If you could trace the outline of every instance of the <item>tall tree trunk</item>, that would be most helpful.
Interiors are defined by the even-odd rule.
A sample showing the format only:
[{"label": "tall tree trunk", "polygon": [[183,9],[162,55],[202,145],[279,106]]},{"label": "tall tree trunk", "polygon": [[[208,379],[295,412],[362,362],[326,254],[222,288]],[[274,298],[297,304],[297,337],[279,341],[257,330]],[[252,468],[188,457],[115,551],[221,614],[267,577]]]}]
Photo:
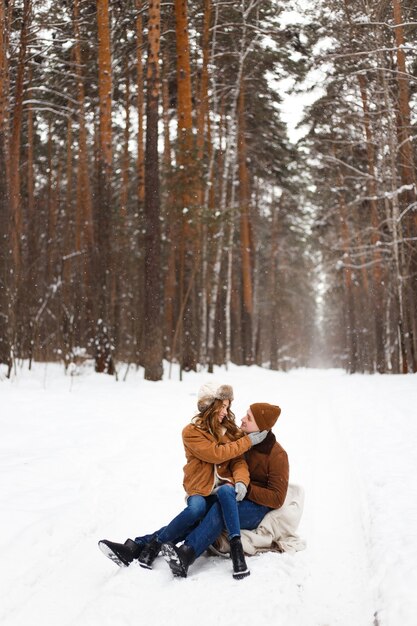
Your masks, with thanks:
[{"label": "tall tree trunk", "polygon": [[239,171],[239,182],[240,234],[241,257],[243,292],[243,341],[245,356],[245,362],[249,364],[253,362],[254,355],[252,352],[252,329],[253,307],[253,298],[251,248],[250,225],[249,217],[250,201],[249,174],[247,164],[247,153],[245,119],[245,103],[244,82],[242,81],[239,95],[238,112],[238,140],[237,144]]},{"label": "tall tree trunk", "polygon": [[222,362],[225,362],[227,366],[231,359],[231,341],[232,337],[231,318],[231,310],[233,283],[233,244],[235,236],[235,206],[236,202],[235,195],[235,182],[237,174],[237,165],[235,160],[231,179],[230,204],[232,208],[232,214],[228,226],[229,232],[226,246],[227,254],[226,288],[226,296],[224,306],[225,338],[224,353]]},{"label": "tall tree trunk", "polygon": [[[28,105],[27,128],[27,252],[25,278],[26,285],[25,290],[26,294],[25,321],[28,342],[27,343],[27,354],[29,361],[29,368],[30,370],[33,358],[35,338],[34,330],[34,321],[36,305],[36,265],[34,261],[36,253],[36,233],[35,206],[34,139],[34,112],[31,104]],[[31,85],[31,70],[29,73],[29,85]]]},{"label": "tall tree trunk", "polygon": [[181,323],[182,330],[181,345],[181,368],[187,370],[195,370],[197,363],[197,353],[195,321],[195,304],[194,291],[189,288],[195,260],[194,256],[195,250],[195,188],[193,156],[192,107],[192,98],[188,26],[187,7],[187,0],[174,0],[175,12],[177,66],[177,103],[178,141],[177,164],[179,169],[180,201],[180,213],[182,217],[181,251],[180,268],[180,288],[181,298],[185,299],[185,294],[190,294],[184,308],[184,316]]},{"label": "tall tree trunk", "polygon": [[129,65],[128,59],[126,56],[124,65],[125,87],[125,100],[124,104],[125,120],[123,138],[123,151],[121,171],[120,213],[120,217],[124,220],[126,220],[128,212],[129,182],[129,169],[130,155],[129,151],[130,129],[130,88]]},{"label": "tall tree trunk", "polygon": [[[167,258],[164,285],[164,328],[165,356],[170,360],[174,358],[172,351],[175,328],[175,309],[177,290],[178,225],[176,214],[177,208],[172,201],[169,183],[163,198],[163,213],[165,217],[165,237]],[[163,176],[166,181],[172,180],[171,147],[169,105],[169,55],[165,50],[163,54],[162,77],[162,106],[164,143],[163,154]]]},{"label": "tall tree trunk", "polygon": [[[410,104],[410,93],[404,48],[405,42],[401,0],[392,0],[395,29],[397,68],[398,100],[398,114],[397,118],[398,130],[398,154],[400,163],[400,175],[403,188],[400,197],[404,205],[403,209],[409,212],[405,219],[408,237],[412,238],[417,236],[417,213],[415,209],[417,198],[416,175],[413,150],[411,140],[413,132],[411,123]],[[410,358],[412,371],[417,371],[417,338],[414,332],[417,318],[416,308],[417,296],[417,281],[413,281],[408,291],[409,306],[406,311],[406,315],[409,319],[407,326],[410,346]],[[410,274],[414,276],[417,272],[417,249],[415,245],[410,252]],[[409,211],[412,206],[415,211]]]},{"label": "tall tree trunk", "polygon": [[0,130],[0,363],[4,363],[8,365],[10,375],[11,362],[10,321],[10,316],[11,310],[9,277],[11,262],[8,243],[10,218],[9,207],[9,197],[6,171],[5,134],[2,128]]},{"label": "tall tree trunk", "polygon": [[[144,226],[143,221],[144,217],[145,189],[145,154],[144,131],[145,103],[143,50],[144,45],[143,34],[143,19],[142,14],[144,10],[142,0],[135,0],[136,16],[136,87],[137,93],[136,97],[137,119],[137,149],[136,172],[136,191],[137,211],[136,226],[138,234],[138,243],[139,249],[144,247],[142,232]],[[134,296],[135,318],[134,334],[136,347],[135,352],[135,362],[141,365],[141,344],[143,333],[143,322],[142,305],[144,300],[143,281],[144,268],[142,259],[137,274],[138,278],[136,292]]]},{"label": "tall tree trunk", "polygon": [[14,352],[23,356],[21,349],[22,335],[20,331],[23,327],[23,311],[25,307],[22,301],[24,297],[22,257],[22,238],[24,234],[23,229],[21,186],[21,141],[23,117],[23,103],[25,87],[26,63],[29,25],[31,17],[31,0],[24,0],[21,21],[21,29],[16,74],[13,110],[9,148],[9,196],[11,215],[11,234],[10,238],[13,263],[12,274],[11,298],[10,319],[12,327],[12,343],[14,347]]},{"label": "tall tree trunk", "polygon": [[46,264],[45,279],[47,290],[50,286],[52,281],[52,261],[54,244],[55,224],[55,208],[53,205],[53,178],[55,171],[53,164],[53,125],[51,117],[48,123],[47,161],[48,159],[47,178],[47,200],[46,204],[47,212]]},{"label": "tall tree trunk", "polygon": [[163,55],[163,60],[162,69],[163,73],[162,78],[162,101],[163,123],[163,134],[164,138],[163,157],[163,169],[165,177],[169,179],[171,172],[171,165],[172,161],[171,150],[170,123],[169,109],[170,105],[169,100],[169,81],[170,77],[169,56],[166,50]]},{"label": "tall tree trunk", "polygon": [[411,139],[410,100],[408,78],[405,60],[405,54],[404,47],[405,43],[403,18],[402,17],[401,0],[392,0],[394,21],[395,25],[394,29],[397,47],[396,51],[397,63],[397,73],[399,117],[399,126],[398,130],[399,140],[399,147],[400,169],[402,184],[408,187],[403,191],[409,203],[415,202],[416,198],[416,177]]},{"label": "tall tree trunk", "polygon": [[124,106],[125,116],[125,122],[123,136],[123,147],[121,169],[120,207],[116,226],[113,230],[116,241],[113,253],[113,267],[118,270],[112,273],[112,309],[114,324],[114,330],[113,337],[114,343],[123,354],[123,329],[127,327],[124,322],[128,318],[125,314],[127,301],[127,285],[129,285],[129,264],[125,262],[128,255],[129,246],[128,225],[129,174],[130,158],[129,146],[130,136],[130,71],[128,58],[126,56],[124,66],[125,98]]},{"label": "tall tree trunk", "polygon": [[[204,0],[204,11],[202,41],[202,51],[203,59],[199,95],[199,101],[197,113],[197,161],[200,165],[200,173],[196,197],[200,213],[200,245],[201,249],[200,256],[201,261],[200,280],[200,340],[199,363],[205,366],[207,361],[208,305],[208,295],[207,280],[209,260],[209,253],[207,219],[214,212],[215,202],[214,179],[215,151],[212,144],[210,117],[210,113],[215,117],[218,112],[218,104],[216,80],[214,73],[209,74],[210,57],[213,64],[216,49],[218,18],[219,20],[219,8],[217,4],[212,26],[212,0]],[[210,112],[209,100],[209,86],[210,82],[212,87],[212,104]],[[206,171],[204,167],[204,156],[206,152],[207,162]]]},{"label": "tall tree trunk", "polygon": [[22,242],[25,234],[24,229],[22,198],[21,165],[21,153],[23,114],[23,101],[26,87],[25,83],[27,66],[26,59],[32,8],[30,0],[25,0],[23,4],[23,11],[21,19],[21,27],[20,40],[15,87],[15,92],[9,149],[9,186],[11,215],[11,244],[13,260],[13,285],[11,294],[12,298],[13,324],[13,347],[16,354],[24,357],[24,345],[28,329],[25,320],[27,308],[26,294],[24,287],[24,271],[22,255]]},{"label": "tall tree trunk", "polygon": [[74,272],[74,266],[80,258],[74,257],[75,230],[74,209],[75,204],[73,200],[73,143],[72,139],[73,135],[73,120],[69,117],[67,127],[66,183],[65,212],[66,219],[64,230],[62,269],[62,288],[61,323],[62,345],[65,368],[66,370],[74,357],[74,347],[75,309],[79,308],[75,302],[80,303],[82,297],[79,282],[74,280],[74,275],[79,275],[78,272]]},{"label": "tall tree trunk", "polygon": [[160,197],[158,142],[158,106],[160,86],[159,69],[160,34],[160,0],[150,0],[148,12],[148,38],[146,128],[145,177],[145,305],[143,337],[145,374],[146,380],[160,380],[163,374],[162,361],[163,354],[162,335],[162,320],[161,311],[162,299],[160,258],[161,254]]},{"label": "tall tree trunk", "polygon": [[221,219],[216,236],[216,241],[214,255],[214,260],[211,269],[211,276],[209,294],[209,300],[207,326],[207,357],[208,371],[212,374],[214,365],[215,342],[216,314],[218,305],[220,286],[221,272],[224,249],[225,225],[225,215],[227,203],[227,191],[230,169],[233,170],[234,158],[234,149],[236,128],[234,118],[231,122],[231,127],[227,128],[227,122],[221,113],[220,120],[220,130],[223,126],[223,119],[226,128],[225,133],[227,138],[224,156],[220,154],[219,165],[219,171],[221,171],[221,180],[219,204],[219,208]]},{"label": "tall tree trunk", "polygon": [[143,37],[142,0],[136,0],[136,8],[137,12],[136,23],[136,60],[137,92],[137,107],[138,123],[137,146],[137,196],[139,213],[143,210],[145,195],[145,165],[144,142],[144,91],[143,68]]},{"label": "tall tree trunk", "polygon": [[274,370],[278,370],[278,358],[279,344],[278,333],[279,311],[279,294],[277,276],[278,245],[280,232],[279,215],[280,205],[277,203],[272,215],[270,252],[269,265],[269,288],[272,301],[272,309],[269,321],[270,325],[269,336],[269,351],[270,369]]},{"label": "tall tree trunk", "polygon": [[[393,240],[393,250],[395,265],[395,269],[394,284],[397,297],[398,307],[398,346],[399,352],[398,357],[399,369],[404,373],[408,372],[408,363],[406,345],[406,341],[409,340],[409,335],[406,331],[406,321],[404,313],[404,280],[403,276],[404,272],[404,244],[400,242],[403,238],[403,228],[400,218],[400,210],[398,192],[398,184],[396,154],[396,138],[390,114],[387,117],[387,126],[388,130],[387,137],[389,149],[390,180],[391,184],[390,192],[392,197],[391,203],[392,209],[392,224],[391,233]],[[386,110],[390,112],[390,94],[388,81],[384,70],[382,74],[383,94],[384,98],[383,102]]]},{"label": "tall tree trunk", "polygon": [[84,335],[88,335],[88,342],[94,345],[95,341],[95,328],[97,312],[97,299],[98,295],[95,283],[98,276],[98,271],[97,267],[99,263],[94,226],[93,203],[91,177],[89,166],[88,133],[86,121],[85,73],[83,59],[81,24],[80,13],[80,0],[74,0],[73,7],[73,26],[75,42],[74,52],[77,80],[77,90],[78,148],[76,194],[74,228],[75,226],[75,248],[76,256],[66,263],[66,273],[72,276],[74,267],[78,275],[83,279],[73,285],[73,297],[76,302],[75,306],[70,306],[71,311],[70,315],[71,325],[70,333],[71,337],[77,332],[80,341],[84,342]]},{"label": "tall tree trunk", "polygon": [[10,146],[10,187],[9,191],[12,215],[12,234],[11,238],[14,267],[15,283],[17,288],[20,279],[21,263],[21,242],[22,228],[20,166],[21,132],[23,111],[24,82],[26,66],[26,57],[29,25],[31,9],[31,0],[24,0],[18,60],[12,123]]},{"label": "tall tree trunk", "polygon": [[[350,373],[356,373],[359,367],[357,337],[357,333],[354,296],[354,279],[351,264],[350,241],[351,239],[349,230],[348,215],[348,211],[344,194],[345,182],[340,168],[338,166],[337,173],[339,181],[339,192],[338,196],[339,210],[339,224],[342,246],[344,252],[343,257],[343,276],[344,282],[345,304],[344,310],[346,322],[345,333],[346,346],[349,354],[348,363],[348,369]],[[333,155],[336,151],[333,147]]]},{"label": "tall tree trunk", "polygon": [[373,252],[375,260],[372,271],[374,307],[375,311],[375,331],[376,353],[376,368],[379,373],[385,373],[384,339],[383,322],[384,317],[383,304],[383,264],[379,248],[380,233],[379,232],[379,214],[377,200],[376,172],[375,167],[374,144],[371,127],[365,77],[361,74],[358,78],[359,82],[364,118],[363,117],[366,143],[368,166],[368,187],[372,229],[371,230],[371,242],[373,246]]},{"label": "tall tree trunk", "polygon": [[74,0],[74,18],[75,52],[77,79],[78,121],[79,126],[78,143],[77,195],[77,213],[79,221],[83,225],[82,230],[77,228],[76,239],[76,248],[79,252],[84,244],[86,251],[86,255],[91,264],[94,251],[94,224],[92,198],[90,176],[88,164],[89,160],[87,144],[87,132],[85,114],[85,96],[82,54],[81,47],[81,43],[82,39],[80,29],[79,0]]},{"label": "tall tree trunk", "polygon": [[11,366],[10,321],[10,290],[9,277],[11,266],[11,261],[9,253],[10,246],[8,244],[10,219],[9,202],[10,203],[7,164],[7,140],[8,130],[7,126],[8,108],[8,90],[7,67],[6,36],[7,25],[4,0],[0,0],[0,362],[8,365],[8,372],[10,376]]},{"label": "tall tree trunk", "polygon": [[345,265],[343,270],[344,282],[345,300],[346,304],[345,308],[347,325],[346,323],[345,333],[349,355],[348,368],[350,373],[356,373],[359,367],[355,307],[353,288],[353,281],[352,270],[350,266],[349,243],[349,235],[346,217],[347,213],[344,198],[342,197],[338,199],[340,203],[339,208],[341,214],[340,218],[344,252],[344,261]]},{"label": "tall tree trunk", "polygon": [[108,0],[97,0],[98,50],[99,131],[98,178],[98,261],[95,268],[98,275],[98,307],[96,324],[95,355],[96,371],[114,374],[114,366],[112,354],[110,299],[111,279],[111,254],[110,245],[112,173],[112,122],[111,118],[112,102],[112,77],[109,5]]}]

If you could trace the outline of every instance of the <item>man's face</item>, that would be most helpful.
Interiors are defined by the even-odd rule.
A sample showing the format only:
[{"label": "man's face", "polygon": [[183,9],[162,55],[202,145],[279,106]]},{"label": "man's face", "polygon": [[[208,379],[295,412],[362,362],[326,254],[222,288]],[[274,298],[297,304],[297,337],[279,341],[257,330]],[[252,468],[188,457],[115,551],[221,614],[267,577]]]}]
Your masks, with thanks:
[{"label": "man's face", "polygon": [[254,432],[259,431],[259,428],[251,411],[249,407],[246,414],[242,419],[241,426],[242,431],[246,433],[250,433]]}]

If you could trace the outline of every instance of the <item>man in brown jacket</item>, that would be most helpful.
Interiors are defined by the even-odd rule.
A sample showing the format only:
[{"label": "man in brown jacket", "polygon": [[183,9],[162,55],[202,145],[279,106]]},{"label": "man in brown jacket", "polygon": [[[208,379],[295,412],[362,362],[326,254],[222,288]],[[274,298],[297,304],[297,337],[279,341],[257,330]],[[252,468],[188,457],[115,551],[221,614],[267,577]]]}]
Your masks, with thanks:
[{"label": "man in brown jacket", "polygon": [[[251,481],[245,498],[238,503],[240,525],[241,529],[253,529],[257,527],[263,518],[270,510],[280,508],[284,502],[288,487],[289,467],[287,454],[277,441],[271,429],[279,417],[281,410],[278,406],[265,403],[256,403],[251,405],[242,421],[241,429],[247,434],[259,431],[269,430],[268,434],[264,441],[249,449],[245,454],[245,458],[248,465]],[[169,543],[163,544],[162,549],[163,554],[175,576],[186,577],[189,567],[216,539],[224,529],[224,522],[220,505],[216,503],[210,509],[198,526],[187,537],[183,545],[178,548],[173,544]]]}]

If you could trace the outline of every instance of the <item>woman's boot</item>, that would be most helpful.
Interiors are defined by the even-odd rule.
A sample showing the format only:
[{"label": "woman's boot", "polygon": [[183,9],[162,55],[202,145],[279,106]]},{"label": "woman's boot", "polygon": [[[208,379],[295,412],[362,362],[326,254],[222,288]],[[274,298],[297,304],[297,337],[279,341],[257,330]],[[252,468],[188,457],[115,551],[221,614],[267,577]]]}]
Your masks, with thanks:
[{"label": "woman's boot", "polygon": [[230,546],[231,556],[233,564],[233,578],[239,580],[244,578],[250,575],[250,572],[246,564],[241,538],[237,536],[238,537],[233,537],[230,541]]},{"label": "woman's boot", "polygon": [[189,566],[194,562],[196,558],[194,549],[190,546],[184,544],[177,548],[174,544],[167,542],[162,545],[161,551],[172,572],[175,577],[181,577],[186,578],[187,576]]},{"label": "woman's boot", "polygon": [[138,560],[141,567],[149,569],[152,569],[152,565],[155,559],[158,555],[161,549],[161,543],[157,539],[153,539],[152,541],[145,545],[145,546],[141,552]]}]

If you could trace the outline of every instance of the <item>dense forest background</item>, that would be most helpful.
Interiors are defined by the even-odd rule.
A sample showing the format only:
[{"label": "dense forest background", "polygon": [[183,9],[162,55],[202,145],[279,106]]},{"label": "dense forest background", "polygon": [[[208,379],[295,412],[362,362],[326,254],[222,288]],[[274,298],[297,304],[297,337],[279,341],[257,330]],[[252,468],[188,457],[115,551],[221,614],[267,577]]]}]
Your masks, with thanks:
[{"label": "dense forest background", "polygon": [[[141,365],[150,381],[161,379],[163,358],[187,370],[227,363],[258,364],[275,369],[314,365],[342,366],[351,372],[417,372],[417,232],[416,135],[417,5],[411,0],[325,0],[313,2],[270,0],[174,0],[161,3],[154,0],[0,0],[0,360],[10,371],[15,360],[62,360],[65,366],[83,359],[94,359],[96,371],[114,373],[117,361]],[[299,95],[314,90],[317,97],[305,110],[300,140],[290,142],[281,106],[289,91]]]}]

